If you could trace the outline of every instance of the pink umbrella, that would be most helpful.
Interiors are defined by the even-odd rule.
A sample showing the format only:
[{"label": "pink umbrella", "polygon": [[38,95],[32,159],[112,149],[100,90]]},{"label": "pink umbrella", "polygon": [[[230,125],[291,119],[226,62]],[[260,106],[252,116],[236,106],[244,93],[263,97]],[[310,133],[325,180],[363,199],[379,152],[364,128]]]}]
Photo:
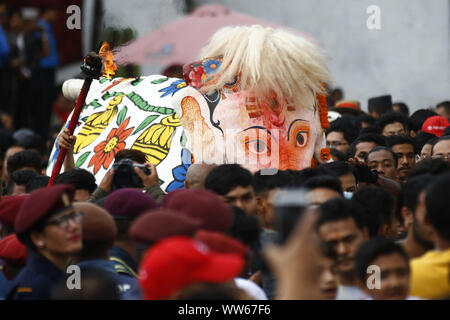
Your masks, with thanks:
[{"label": "pink umbrella", "polygon": [[129,64],[164,65],[170,65],[177,64],[181,65],[198,60],[201,48],[205,46],[212,35],[219,29],[226,26],[247,25],[257,24],[275,28],[283,28],[299,35],[314,41],[311,36],[261,19],[256,18],[240,13],[232,11],[218,4],[199,6],[192,14],[178,19],[171,23],[141,38],[122,47],[114,52],[115,58],[115,62],[120,65]]}]

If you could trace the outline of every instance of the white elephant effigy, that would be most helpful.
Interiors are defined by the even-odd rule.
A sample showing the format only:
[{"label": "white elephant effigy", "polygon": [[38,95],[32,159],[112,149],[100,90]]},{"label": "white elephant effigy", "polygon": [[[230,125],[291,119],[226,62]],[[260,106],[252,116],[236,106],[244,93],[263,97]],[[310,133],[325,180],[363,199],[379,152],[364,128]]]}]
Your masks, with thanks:
[{"label": "white elephant effigy", "polygon": [[[253,172],[265,168],[290,169],[299,170],[311,166],[313,161],[320,163],[329,160],[329,150],[325,147],[324,131],[328,126],[324,84],[329,78],[322,53],[312,42],[285,31],[257,26],[245,27],[228,27],[217,31],[208,44],[202,51],[202,60],[184,66],[184,79],[170,78],[159,75],[129,79],[119,78],[94,80],[74,134],[77,138],[73,153],[76,167],[87,169],[95,175],[98,183],[113,163],[115,154],[124,149],[136,149],[145,153],[148,161],[156,165],[162,189],[167,192],[182,187],[187,169],[193,163],[239,163]],[[65,82],[63,91],[67,98],[77,99],[83,81],[73,79]],[[59,151],[55,143],[46,172],[50,175]]]}]

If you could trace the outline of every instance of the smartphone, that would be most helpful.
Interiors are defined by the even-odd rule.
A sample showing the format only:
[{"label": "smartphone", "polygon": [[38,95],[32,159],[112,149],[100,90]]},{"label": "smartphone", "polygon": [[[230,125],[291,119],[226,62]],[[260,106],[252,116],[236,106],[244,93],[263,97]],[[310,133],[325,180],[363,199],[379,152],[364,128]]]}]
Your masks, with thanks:
[{"label": "smartphone", "polygon": [[299,219],[306,209],[308,207],[307,190],[303,188],[297,188],[293,189],[284,189],[279,191],[275,197],[276,223],[276,228],[278,232],[278,244],[284,244],[289,237],[292,231],[295,227]]}]

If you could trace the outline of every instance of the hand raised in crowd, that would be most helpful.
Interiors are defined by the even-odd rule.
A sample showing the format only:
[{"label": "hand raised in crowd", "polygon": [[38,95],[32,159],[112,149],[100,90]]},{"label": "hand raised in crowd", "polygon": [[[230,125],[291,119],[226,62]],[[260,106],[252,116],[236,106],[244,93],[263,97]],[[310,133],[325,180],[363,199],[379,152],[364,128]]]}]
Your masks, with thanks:
[{"label": "hand raised in crowd", "polygon": [[145,188],[148,189],[153,186],[159,184],[159,180],[155,165],[149,162],[145,163],[145,165],[150,171],[150,175],[146,175],[140,168],[136,167],[134,169],[136,173],[141,179]]},{"label": "hand raised in crowd", "polygon": [[315,229],[318,213],[315,209],[308,209],[302,216],[296,226],[291,235],[283,246],[272,246],[266,249],[266,256],[271,267],[278,282],[277,294],[276,298],[280,300],[293,300],[322,299],[320,291],[318,278],[320,274],[319,261],[320,257],[319,238]]},{"label": "hand raised in crowd", "polygon": [[373,184],[377,183],[378,179],[378,174],[372,170],[364,163],[360,161],[356,158],[351,158],[347,161],[353,165],[356,171],[356,174],[359,182],[363,182],[371,184]]},{"label": "hand raised in crowd", "polygon": [[73,152],[73,150],[76,140],[76,136],[72,135],[70,135],[68,128],[64,128],[62,133],[59,135],[57,143],[58,143],[58,147],[61,149],[65,149],[69,152]]}]

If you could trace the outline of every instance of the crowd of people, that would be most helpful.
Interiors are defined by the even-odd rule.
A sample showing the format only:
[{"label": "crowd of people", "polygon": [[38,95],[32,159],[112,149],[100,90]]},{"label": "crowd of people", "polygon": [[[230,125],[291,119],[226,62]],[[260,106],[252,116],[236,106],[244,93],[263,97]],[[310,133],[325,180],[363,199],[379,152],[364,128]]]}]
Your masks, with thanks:
[{"label": "crowd of people", "polygon": [[[329,162],[301,170],[279,170],[274,174],[252,173],[238,164],[192,164],[187,171],[184,187],[166,194],[160,187],[156,168],[141,151],[125,149],[116,154],[115,162],[130,158],[134,164],[144,164],[151,171],[148,175],[137,166],[133,169],[141,184],[128,187],[114,183],[115,171],[111,168],[98,186],[93,175],[86,170],[74,167],[71,152],[77,138],[64,129],[57,142],[60,148],[68,149],[64,172],[57,176],[52,187],[46,187],[50,178],[45,175],[46,162],[37,147],[37,137],[28,129],[21,129],[2,141],[2,197],[0,204],[2,274],[0,278],[0,297],[7,299],[332,299],[343,300],[378,299],[446,299],[450,297],[449,267],[450,255],[450,219],[448,191],[450,187],[450,102],[440,103],[435,110],[418,110],[408,117],[408,109],[401,108],[396,111],[389,95],[369,100],[369,114],[361,112],[356,101],[339,101],[329,108],[330,117],[334,117],[325,135],[332,158]],[[74,265],[80,268],[81,290],[68,289],[67,268]]]},{"label": "crowd of people", "polygon": [[[0,2],[0,96],[7,98],[0,100],[0,299],[15,300],[41,299],[174,300],[263,300],[286,299],[351,300],[420,300],[450,299],[450,101],[444,101],[429,109],[420,109],[411,114],[407,105],[401,102],[393,103],[390,95],[368,99],[368,113],[361,110],[359,101],[345,100],[343,89],[327,90],[329,128],[325,132],[330,159],[301,170],[250,171],[240,164],[192,163],[187,170],[183,188],[167,193],[161,189],[158,171],[143,152],[135,149],[123,149],[113,155],[115,163],[128,163],[127,175],[120,174],[112,166],[99,183],[90,171],[74,167],[73,150],[77,138],[64,129],[58,134],[73,106],[63,95],[55,96],[54,73],[58,63],[58,55],[51,29],[53,10],[10,10]],[[51,187],[46,172],[50,150],[55,140],[60,150],[67,149],[63,172],[57,175]],[[52,113],[59,125],[53,130],[50,120]]]}]

